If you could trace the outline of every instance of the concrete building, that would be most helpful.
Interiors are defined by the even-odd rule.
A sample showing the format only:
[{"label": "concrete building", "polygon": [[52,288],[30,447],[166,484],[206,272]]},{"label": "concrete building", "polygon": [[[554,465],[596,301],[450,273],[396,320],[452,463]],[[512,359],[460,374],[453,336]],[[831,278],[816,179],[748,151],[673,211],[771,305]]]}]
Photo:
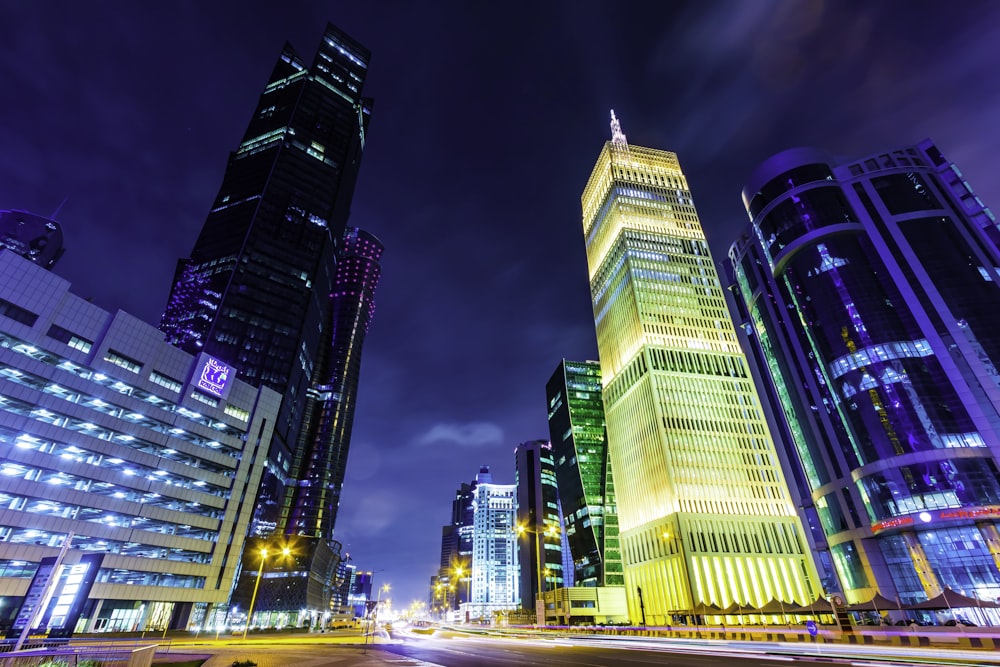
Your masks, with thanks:
[{"label": "concrete building", "polygon": [[5,248],[0,253],[0,616],[9,629],[35,575],[68,545],[63,565],[91,569],[93,588],[70,614],[59,613],[59,604],[45,619],[53,631],[122,631],[186,627],[203,622],[215,605],[228,603],[253,509],[244,499],[254,494],[264,469],[268,444],[280,401],[278,393],[239,381],[233,368],[208,354],[191,355],[162,341],[162,333],[125,312],[109,313],[70,292],[70,283]]}]

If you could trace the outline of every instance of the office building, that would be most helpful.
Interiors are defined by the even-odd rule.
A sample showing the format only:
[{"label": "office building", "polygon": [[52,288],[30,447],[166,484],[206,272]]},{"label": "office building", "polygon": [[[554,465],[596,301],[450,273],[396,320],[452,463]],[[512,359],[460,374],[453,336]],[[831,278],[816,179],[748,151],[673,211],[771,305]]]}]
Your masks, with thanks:
[{"label": "office building", "polygon": [[471,483],[464,483],[457,489],[453,500],[450,523],[442,527],[440,559],[438,573],[432,577],[430,597],[432,602],[432,607],[439,607],[446,613],[463,608],[463,604],[468,602],[469,598],[473,543],[475,507],[474,505],[476,480]]},{"label": "office building", "polygon": [[33,577],[52,567],[63,546],[69,544],[63,563],[70,574],[93,588],[74,598],[70,593],[80,582],[57,589],[45,623],[52,633],[178,629],[203,623],[228,602],[253,509],[243,498],[255,491],[265,468],[267,445],[281,398],[275,391],[238,380],[231,366],[205,353],[192,355],[163,342],[161,332],[124,312],[109,313],[71,292],[69,283],[7,249],[0,249],[0,568],[0,621],[17,635],[22,628],[14,620],[23,599],[30,596]]},{"label": "office building", "polygon": [[[285,581],[264,578],[262,600],[313,600],[332,591],[339,549],[333,535],[351,432],[361,345],[371,315],[372,293],[378,280],[381,244],[369,234],[346,226],[363,150],[372,101],[361,95],[370,55],[367,49],[333,25],[328,25],[311,66],[286,44],[261,95],[240,145],[230,156],[220,190],[189,258],[181,260],[160,326],[169,342],[191,352],[204,351],[232,366],[243,381],[276,389],[283,398],[270,444],[267,471],[258,490],[251,534],[261,538],[296,535],[313,540],[312,547],[299,538],[300,549],[315,556],[296,564],[309,570],[293,581],[304,589],[288,595]],[[256,556],[246,553],[246,574],[239,579],[235,599],[249,599],[256,582],[251,573]]]},{"label": "office building", "polygon": [[686,180],[674,153],[629,144],[612,112],[612,140],[604,145],[582,196],[583,223],[601,369],[610,460],[614,475],[626,591],[631,621],[669,622],[671,614],[697,614],[702,605],[765,604],[771,600],[809,602],[819,595],[817,575],[736,334]]},{"label": "office building", "polygon": [[336,287],[336,245],[344,236],[372,102],[361,95],[370,53],[336,26],[328,25],[311,67],[286,43],[263,91],[239,146],[230,156],[219,192],[189,258],[180,261],[160,327],[170,342],[190,352],[206,352],[234,367],[242,380],[275,389],[284,397],[270,447],[268,472],[258,500],[253,531],[256,535],[295,533],[294,527],[281,524],[291,511],[281,505],[297,495],[288,487],[303,481],[292,476],[308,398],[325,350],[332,345],[330,298]]},{"label": "office building", "polygon": [[465,609],[467,618],[476,619],[492,619],[497,612],[506,612],[518,607],[519,581],[519,566],[517,556],[516,518],[517,512],[516,484],[494,484],[489,468],[484,466],[477,475],[474,493],[474,525],[472,545],[471,579],[467,582],[469,602]]},{"label": "office building", "polygon": [[552,446],[547,440],[534,440],[521,443],[515,448],[515,484],[517,491],[516,527],[518,538],[518,558],[520,566],[520,580],[519,597],[523,608],[534,609],[545,591],[562,587],[564,583],[562,543],[563,523],[560,508]]},{"label": "office building", "polygon": [[599,362],[590,361],[582,362],[562,360],[546,385],[548,420],[560,500],[565,522],[565,533],[573,563],[572,586],[624,586],[613,476],[608,451]]},{"label": "office building", "polygon": [[57,221],[23,211],[10,211],[0,210],[0,248],[7,248],[44,268],[51,269],[64,252],[62,228]]},{"label": "office building", "polygon": [[300,444],[295,449],[291,475],[295,482],[289,487],[290,501],[283,504],[291,514],[281,522],[288,533],[332,540],[346,471],[360,373],[362,346],[375,310],[374,295],[380,276],[379,260],[384,247],[373,235],[356,228],[348,228],[338,244],[336,274],[328,308],[330,343],[321,348],[308,395]]},{"label": "office building", "polygon": [[745,235],[731,249],[730,260],[737,283],[736,296],[754,348],[768,375],[793,441],[793,457],[802,468],[848,602],[868,601],[876,592],[906,604],[924,601],[948,588],[990,602],[1000,597],[1000,475],[996,458],[1000,441],[1000,342],[996,314],[1000,309],[1000,256],[996,221],[956,168],[930,140],[856,160],[835,159],[816,149],[792,149],[766,160],[751,175],[742,194],[751,222]]}]

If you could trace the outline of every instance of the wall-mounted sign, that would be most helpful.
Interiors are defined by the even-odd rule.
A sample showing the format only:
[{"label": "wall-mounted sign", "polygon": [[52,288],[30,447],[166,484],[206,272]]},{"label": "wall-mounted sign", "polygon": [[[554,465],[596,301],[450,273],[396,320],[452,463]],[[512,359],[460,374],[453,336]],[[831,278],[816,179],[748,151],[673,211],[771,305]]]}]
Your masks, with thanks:
[{"label": "wall-mounted sign", "polygon": [[196,388],[207,394],[223,399],[227,399],[232,383],[235,379],[235,368],[203,352],[197,360],[192,381]]}]

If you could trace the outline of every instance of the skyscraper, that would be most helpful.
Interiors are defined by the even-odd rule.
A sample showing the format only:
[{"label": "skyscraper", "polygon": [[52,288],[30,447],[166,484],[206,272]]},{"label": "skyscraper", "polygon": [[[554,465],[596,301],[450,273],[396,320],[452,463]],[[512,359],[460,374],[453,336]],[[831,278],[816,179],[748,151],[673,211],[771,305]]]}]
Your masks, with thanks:
[{"label": "skyscraper", "polygon": [[442,527],[441,552],[438,572],[432,579],[432,586],[440,584],[448,589],[432,590],[432,597],[439,597],[438,605],[449,611],[460,608],[463,603],[468,601],[469,588],[465,584],[470,575],[470,568],[472,560],[475,509],[474,505],[476,481],[464,483],[456,490],[453,502],[450,523]]},{"label": "skyscraper", "polygon": [[494,612],[510,610],[516,607],[519,587],[519,576],[516,543],[516,517],[517,505],[515,484],[495,484],[488,467],[483,467],[477,476],[474,494],[474,527],[472,543],[472,556],[468,617],[490,619]]},{"label": "skyscraper", "polygon": [[620,586],[624,584],[619,539],[619,530],[612,471],[608,452],[599,363],[563,360],[546,385],[548,419],[561,506],[564,515],[565,531],[574,566],[574,586]]},{"label": "skyscraper", "polygon": [[535,440],[521,443],[515,448],[515,482],[517,489],[517,527],[520,539],[518,546],[520,571],[519,595],[522,607],[534,610],[537,600],[541,599],[540,593],[563,586],[562,522],[552,447],[546,440]]},{"label": "skyscraper", "polygon": [[287,532],[332,540],[346,471],[360,371],[362,346],[374,313],[374,294],[380,275],[379,261],[384,247],[373,235],[356,228],[348,228],[338,244],[336,273],[328,307],[328,327],[331,343],[321,348],[308,395],[303,426],[294,455],[291,478],[287,493],[291,498],[282,505],[291,514],[281,520]]},{"label": "skyscraper", "polygon": [[604,145],[582,196],[583,221],[601,367],[611,465],[615,475],[625,579],[631,617],[667,621],[672,613],[698,613],[699,605],[764,604],[773,598],[804,603],[817,597],[817,575],[749,374],[685,177],[674,153],[629,145],[612,112],[612,140]]},{"label": "skyscraper", "polygon": [[[281,504],[296,496],[286,490],[296,458],[307,398],[325,350],[332,343],[330,299],[336,284],[335,256],[337,243],[343,236],[362,154],[372,101],[361,96],[370,52],[332,24],[328,25],[311,67],[307,66],[292,47],[286,44],[263,91],[238,149],[230,155],[222,185],[189,259],[181,260],[160,327],[169,341],[191,352],[205,351],[233,366],[242,380],[276,389],[284,398],[271,445],[268,472],[259,498],[254,530],[258,535],[295,529],[281,524]],[[314,532],[315,522],[303,518],[307,533]]]},{"label": "skyscraper", "polygon": [[794,149],[769,158],[752,173],[742,194],[752,222],[729,254],[737,282],[737,301],[746,317],[752,343],[767,370],[794,444],[794,455],[803,470],[849,602],[865,601],[877,592],[905,603],[920,602],[949,588],[990,602],[1000,596],[1000,469],[997,462],[1000,424],[1000,345],[996,314],[1000,309],[1000,237],[995,219],[954,166],[930,140],[856,160],[836,160],[816,149]]}]

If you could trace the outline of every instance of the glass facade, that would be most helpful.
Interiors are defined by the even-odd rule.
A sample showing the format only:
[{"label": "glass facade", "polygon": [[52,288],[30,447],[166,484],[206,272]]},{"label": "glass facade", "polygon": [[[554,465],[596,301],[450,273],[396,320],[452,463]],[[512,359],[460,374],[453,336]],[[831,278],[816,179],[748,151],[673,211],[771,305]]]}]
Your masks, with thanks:
[{"label": "glass facade", "polygon": [[374,295],[380,276],[380,260],[384,247],[374,236],[358,228],[348,228],[338,244],[336,273],[328,311],[331,343],[321,349],[305,409],[304,424],[293,460],[291,477],[281,523],[291,533],[332,540],[346,471],[361,364],[362,345],[375,311]]},{"label": "glass facade", "polygon": [[515,448],[515,484],[517,488],[517,524],[519,536],[520,601],[523,608],[532,609],[536,600],[540,599],[538,593],[562,587],[566,584],[563,570],[562,535],[563,522],[552,445],[543,439],[521,443]]},{"label": "glass facade", "polygon": [[[271,387],[284,396],[270,451],[270,465],[259,495],[253,533],[294,533],[297,528],[281,524],[291,516],[286,510],[299,445],[306,408],[322,360],[332,338],[329,294],[336,292],[336,246],[342,242],[360,164],[372,102],[361,95],[370,55],[368,50],[333,25],[328,25],[311,66],[307,65],[289,44],[284,48],[263,91],[239,147],[231,153],[219,192],[189,258],[180,261],[160,327],[168,341],[190,352],[205,351],[233,366],[240,378],[252,384]],[[305,533],[316,532],[316,522],[299,513]]]},{"label": "glass facade", "polygon": [[[995,521],[1000,514],[1000,470],[989,444],[998,441],[1000,335],[992,319],[1000,304],[996,223],[957,170],[929,140],[917,145],[847,163],[837,162],[812,149],[798,149],[775,156],[757,168],[743,194],[752,223],[730,253],[740,309],[747,315],[751,340],[767,369],[791,436],[794,458],[802,467],[848,601],[865,601],[877,592],[905,603],[922,601],[948,588],[989,601],[997,598],[998,556]],[[813,179],[797,178],[807,164],[813,171]]]},{"label": "glass facade", "polygon": [[613,476],[608,451],[599,363],[563,360],[546,385],[549,427],[561,504],[564,514],[565,532],[574,565],[573,586],[624,586]]},{"label": "glass facade", "polygon": [[610,460],[615,476],[624,574],[631,620],[640,619],[639,588],[647,617],[689,612],[698,604],[766,604],[772,599],[808,603],[818,595],[818,576],[728,310],[722,288],[686,180],[674,153],[629,145],[613,119],[613,140],[604,146],[582,196],[583,222],[601,368]]}]

